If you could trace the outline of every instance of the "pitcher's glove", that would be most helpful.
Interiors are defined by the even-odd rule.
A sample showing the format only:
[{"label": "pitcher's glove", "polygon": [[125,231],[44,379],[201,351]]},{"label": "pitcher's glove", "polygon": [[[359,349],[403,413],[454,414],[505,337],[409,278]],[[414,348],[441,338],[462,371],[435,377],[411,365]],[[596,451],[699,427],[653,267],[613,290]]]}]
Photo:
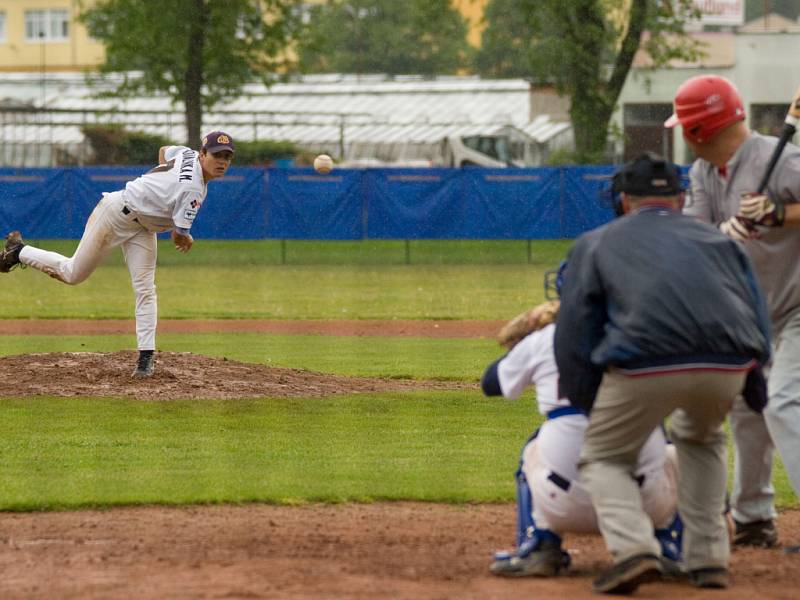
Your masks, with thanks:
[{"label": "pitcher's glove", "polygon": [[783,204],[775,204],[766,194],[745,194],[741,196],[739,209],[737,216],[746,219],[755,224],[770,227],[779,227],[783,226],[785,219],[785,208]]},{"label": "pitcher's glove", "polygon": [[553,300],[541,304],[518,315],[503,326],[498,334],[497,339],[499,344],[509,350],[531,333],[540,329],[551,323],[555,322],[560,305],[559,300]]}]

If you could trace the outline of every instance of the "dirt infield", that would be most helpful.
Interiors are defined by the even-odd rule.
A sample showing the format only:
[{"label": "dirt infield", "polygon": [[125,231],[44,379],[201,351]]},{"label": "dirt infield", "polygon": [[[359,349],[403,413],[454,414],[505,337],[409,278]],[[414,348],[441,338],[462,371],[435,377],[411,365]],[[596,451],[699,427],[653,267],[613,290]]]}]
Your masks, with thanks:
[{"label": "dirt infield", "polygon": [[[514,504],[453,506],[418,503],[378,503],[361,505],[144,507],[41,513],[0,513],[0,599],[214,599],[436,599],[492,600],[598,598],[589,591],[591,579],[611,562],[598,536],[568,536],[565,541],[574,561],[566,576],[551,580],[501,579],[487,573],[492,550],[509,547],[514,535],[515,509]],[[477,384],[342,377],[209,358],[186,353],[160,353],[156,377],[139,383],[130,379],[135,352],[113,353],[61,353],[0,357],[0,397],[39,395],[123,396],[151,400],[182,398],[237,398],[259,396],[326,396],[339,393],[474,388]],[[466,337],[492,338],[502,323],[450,321],[161,321],[158,332],[252,332],[292,334]],[[778,550],[736,550],[732,558],[733,586],[727,591],[700,592],[683,580],[642,586],[635,597],[656,599],[757,598],[789,599],[799,597],[794,583],[800,564],[800,554],[788,555]],[[134,333],[131,321],[0,321],[0,335]],[[800,511],[782,512],[778,523],[782,539],[800,544]]]},{"label": "dirt infield", "polygon": [[[451,506],[413,503],[285,507],[256,505],[177,508],[145,507],[95,511],[30,514],[0,513],[0,597],[7,599],[206,599],[365,599],[422,600],[431,599],[496,600],[598,598],[589,592],[591,578],[610,562],[598,536],[576,536],[565,539],[574,561],[566,576],[548,580],[521,579],[507,580],[489,575],[487,568],[491,550],[506,546],[513,535],[514,507],[510,505]],[[736,550],[732,559],[733,585],[729,590],[702,592],[681,581],[642,586],[634,597],[666,600],[780,598],[796,598],[795,577],[800,564],[800,555],[787,555],[778,550]],[[783,536],[800,536],[800,512],[784,512],[779,522]]]},{"label": "dirt infield", "polygon": [[[295,335],[306,334],[356,336],[399,336],[473,338],[493,338],[506,321],[449,320],[224,320],[159,320],[157,333],[257,333]],[[133,320],[0,320],[0,335],[62,335],[135,334],[135,328]]]},{"label": "dirt infield", "polygon": [[161,352],[157,354],[156,372],[152,378],[140,380],[131,377],[137,354],[133,351],[110,353],[48,353],[0,357],[0,397],[23,397],[39,395],[71,397],[78,396],[101,397],[128,397],[146,400],[200,399],[228,399],[262,397],[321,397],[339,394],[397,391],[463,389],[477,389],[477,383],[426,381],[339,376],[295,369],[270,367],[185,353]]}]

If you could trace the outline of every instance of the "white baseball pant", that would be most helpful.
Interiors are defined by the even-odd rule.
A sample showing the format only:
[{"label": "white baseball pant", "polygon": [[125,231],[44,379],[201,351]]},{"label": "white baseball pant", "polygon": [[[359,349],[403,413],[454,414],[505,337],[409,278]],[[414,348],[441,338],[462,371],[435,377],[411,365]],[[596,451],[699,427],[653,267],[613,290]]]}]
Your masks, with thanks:
[{"label": "white baseball pant", "polygon": [[[522,451],[522,466],[531,492],[534,521],[537,529],[548,529],[560,535],[564,533],[599,533],[597,518],[588,490],[578,481],[577,465],[585,431],[588,421],[584,415],[570,415],[548,420],[542,425],[536,438],[530,441]],[[640,453],[637,471],[642,476],[641,491],[645,511],[651,518],[656,528],[665,528],[673,521],[677,507],[677,457],[674,447],[667,444],[663,431],[659,428],[653,432]]]},{"label": "white baseball pant", "polygon": [[155,336],[157,321],[157,300],[155,288],[155,273],[157,252],[156,233],[146,230],[136,219],[136,214],[125,208],[123,191],[108,194],[104,194],[88,219],[82,238],[73,256],[68,258],[57,253],[26,245],[19,254],[20,262],[39,270],[67,284],[76,285],[87,279],[114,247],[121,246],[125,262],[129,270],[136,301],[135,313],[138,350],[155,350]]}]

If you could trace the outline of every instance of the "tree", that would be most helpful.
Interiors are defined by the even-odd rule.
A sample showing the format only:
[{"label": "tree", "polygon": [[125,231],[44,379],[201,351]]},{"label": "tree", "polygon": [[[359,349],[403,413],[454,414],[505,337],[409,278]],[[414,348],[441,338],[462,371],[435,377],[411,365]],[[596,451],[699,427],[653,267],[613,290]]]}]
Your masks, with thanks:
[{"label": "tree", "polygon": [[[553,85],[559,94],[570,98],[570,117],[575,137],[576,153],[577,162],[598,162],[604,160],[610,121],[637,51],[642,48],[649,57],[653,69],[678,58],[688,60],[697,58],[701,51],[699,44],[684,34],[684,24],[701,16],[690,0],[520,0],[491,0],[486,16],[498,15],[497,21],[490,21],[484,36],[491,44],[478,55],[482,72],[518,76],[526,72],[532,80]],[[511,64],[504,56],[504,52],[522,64]]]},{"label": "tree", "polygon": [[312,8],[308,27],[298,46],[301,69],[306,72],[372,73],[433,75],[440,73],[456,73],[465,62],[471,49],[466,40],[467,22],[448,0],[331,0]]},{"label": "tree", "polygon": [[525,78],[533,75],[530,57],[530,40],[532,33],[530,20],[524,16],[533,8],[530,0],[490,0],[484,12],[483,21],[487,26],[481,37],[481,45],[475,56],[475,68],[481,75],[496,78]]},{"label": "tree", "polygon": [[106,58],[100,69],[101,74],[124,72],[124,80],[114,94],[124,97],[140,93],[162,92],[184,104],[188,146],[198,146],[201,135],[203,112],[223,100],[238,95],[244,83],[257,78],[267,79],[286,63],[286,50],[296,32],[294,8],[299,0],[172,0],[165,2],[154,0],[98,0],[95,5],[82,11],[81,18],[91,35],[105,44]]}]

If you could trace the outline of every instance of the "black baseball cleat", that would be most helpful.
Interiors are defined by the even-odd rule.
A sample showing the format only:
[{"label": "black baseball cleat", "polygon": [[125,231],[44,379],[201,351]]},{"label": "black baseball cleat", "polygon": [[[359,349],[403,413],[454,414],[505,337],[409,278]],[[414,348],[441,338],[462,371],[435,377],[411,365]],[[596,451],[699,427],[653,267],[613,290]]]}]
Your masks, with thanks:
[{"label": "black baseball cleat", "polygon": [[0,254],[0,273],[8,273],[15,267],[20,264],[19,258],[19,254],[24,245],[21,235],[19,231],[12,231],[6,236],[6,240],[2,251]]},{"label": "black baseball cleat", "polygon": [[720,568],[707,568],[690,571],[689,576],[691,583],[696,587],[706,589],[726,589],[729,585],[729,574],[727,569],[719,567]]},{"label": "black baseball cleat", "polygon": [[641,584],[658,581],[662,579],[663,568],[658,557],[650,554],[644,554],[635,556],[616,564],[594,580],[592,590],[596,593],[618,594],[625,595],[633,593]]},{"label": "black baseball cleat", "polygon": [[773,520],[769,519],[747,523],[744,523],[734,520],[735,526],[734,545],[745,546],[752,546],[764,548],[770,548],[775,547],[778,543],[778,533]]},{"label": "black baseball cleat", "polygon": [[504,577],[555,577],[563,570],[569,567],[571,560],[569,554],[561,549],[561,544],[549,539],[545,539],[540,542],[539,547],[524,556],[513,554],[505,556],[497,556],[489,568],[492,574]]},{"label": "black baseball cleat", "polygon": [[154,372],[155,362],[155,355],[153,350],[145,350],[141,352],[140,350],[136,368],[131,376],[135,378],[147,378],[152,376]]}]

